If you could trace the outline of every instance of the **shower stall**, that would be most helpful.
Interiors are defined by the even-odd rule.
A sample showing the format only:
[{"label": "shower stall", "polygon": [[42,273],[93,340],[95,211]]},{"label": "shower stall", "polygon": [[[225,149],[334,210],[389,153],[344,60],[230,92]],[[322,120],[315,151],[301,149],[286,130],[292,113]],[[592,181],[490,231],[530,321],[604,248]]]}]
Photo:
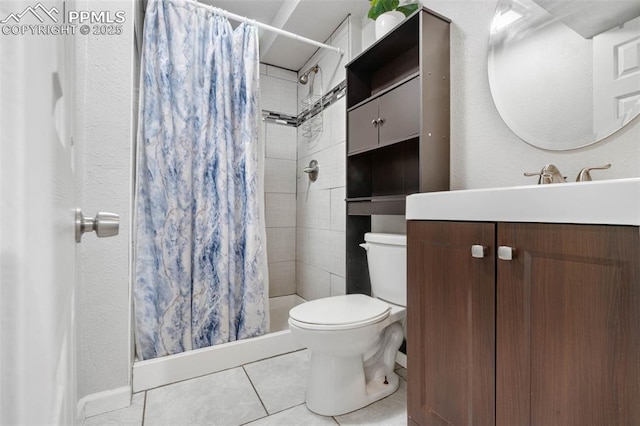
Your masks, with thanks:
[{"label": "shower stall", "polygon": [[[262,335],[145,360],[135,360],[133,368],[133,388],[135,392],[211,373],[272,356],[301,349],[291,338],[287,323],[289,309],[303,301],[345,293],[344,251],[345,238],[344,167],[345,145],[344,67],[353,50],[353,20],[348,16],[326,42],[347,52],[342,56],[325,49],[318,50],[298,72],[263,64],[259,65],[261,114],[259,153],[259,164],[264,175],[263,193],[268,279],[269,329]],[[313,183],[303,171],[312,160],[318,161],[318,180]]]}]

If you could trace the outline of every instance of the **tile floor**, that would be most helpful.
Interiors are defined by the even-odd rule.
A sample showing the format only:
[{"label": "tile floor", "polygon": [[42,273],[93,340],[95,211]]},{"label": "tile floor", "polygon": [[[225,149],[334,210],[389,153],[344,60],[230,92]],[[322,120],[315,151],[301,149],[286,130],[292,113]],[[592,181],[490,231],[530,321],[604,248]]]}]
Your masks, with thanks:
[{"label": "tile floor", "polygon": [[386,398],[352,413],[334,417],[323,417],[309,411],[304,403],[309,357],[308,350],[301,350],[205,376],[134,394],[131,407],[88,418],[84,421],[84,426],[111,425],[144,426],[167,425],[173,426],[218,425],[230,426],[237,425],[265,426],[302,425],[383,425],[387,426],[406,425],[406,370],[398,365],[396,371],[401,378],[398,391]]}]

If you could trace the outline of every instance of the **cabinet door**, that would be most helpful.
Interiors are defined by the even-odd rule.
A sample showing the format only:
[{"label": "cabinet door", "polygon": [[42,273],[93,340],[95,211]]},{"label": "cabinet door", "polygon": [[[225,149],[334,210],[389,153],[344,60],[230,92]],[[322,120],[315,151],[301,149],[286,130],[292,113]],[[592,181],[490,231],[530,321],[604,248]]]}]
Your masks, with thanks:
[{"label": "cabinet door", "polygon": [[378,125],[374,121],[378,119],[378,105],[377,100],[373,100],[349,112],[348,113],[348,153],[352,153],[369,149],[374,148],[378,146]]},{"label": "cabinet door", "polygon": [[498,224],[498,244],[516,248],[516,257],[510,261],[498,260],[497,301],[497,354],[496,425],[501,426],[564,426],[605,425],[627,426],[638,425],[640,420],[640,241],[638,227],[549,224],[502,224]]},{"label": "cabinet door", "polygon": [[[408,409],[409,423],[423,426],[462,425],[484,426],[495,424],[495,366],[494,362],[495,328],[495,223],[468,223],[408,221],[408,299],[407,316],[408,394]],[[472,258],[471,247],[476,244],[488,247],[484,258]]]},{"label": "cabinet door", "polygon": [[398,87],[379,98],[379,116],[382,121],[379,126],[379,141],[380,145],[385,145],[390,144],[407,139],[414,136],[418,136],[420,132],[420,88],[419,79],[417,77]]}]

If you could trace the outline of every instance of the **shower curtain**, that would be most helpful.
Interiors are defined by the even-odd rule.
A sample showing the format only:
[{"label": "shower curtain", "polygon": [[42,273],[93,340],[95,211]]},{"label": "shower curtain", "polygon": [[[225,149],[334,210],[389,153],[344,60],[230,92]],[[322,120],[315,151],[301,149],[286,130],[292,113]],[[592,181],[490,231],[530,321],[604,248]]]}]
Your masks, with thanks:
[{"label": "shower curtain", "polygon": [[148,359],[264,334],[268,328],[267,269],[261,185],[258,167],[259,104],[259,71],[257,29],[243,22],[234,31],[227,19],[186,1],[149,1],[146,11],[142,59],[135,222],[134,300],[136,348],[139,359]]}]

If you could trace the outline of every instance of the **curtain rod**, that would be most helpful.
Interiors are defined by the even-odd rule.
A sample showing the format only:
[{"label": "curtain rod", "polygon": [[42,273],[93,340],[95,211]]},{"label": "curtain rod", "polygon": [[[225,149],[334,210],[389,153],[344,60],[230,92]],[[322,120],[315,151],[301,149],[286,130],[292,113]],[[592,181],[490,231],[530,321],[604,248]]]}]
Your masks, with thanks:
[{"label": "curtain rod", "polygon": [[216,14],[221,15],[233,20],[241,22],[249,23],[265,30],[274,32],[280,35],[322,48],[334,51],[340,54],[341,56],[345,53],[343,49],[325,44],[281,29],[243,16],[232,13],[223,9],[201,3],[195,0],[185,0],[186,2],[211,11]]}]

